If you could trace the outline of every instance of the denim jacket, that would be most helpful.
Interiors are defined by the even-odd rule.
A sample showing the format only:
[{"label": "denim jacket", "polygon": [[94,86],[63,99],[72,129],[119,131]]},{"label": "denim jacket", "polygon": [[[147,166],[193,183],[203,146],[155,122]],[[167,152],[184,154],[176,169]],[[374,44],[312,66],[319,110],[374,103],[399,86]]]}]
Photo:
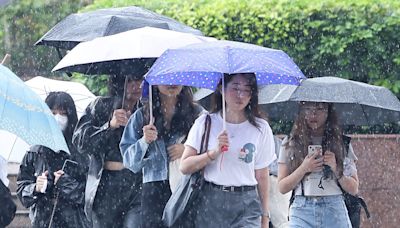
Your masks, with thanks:
[{"label": "denim jacket", "polygon": [[143,171],[143,183],[168,180],[169,156],[167,152],[167,147],[176,143],[181,138],[186,135],[180,134],[175,134],[169,137],[167,142],[160,137],[155,141],[149,144],[145,142],[142,127],[148,123],[144,123],[143,108],[140,108],[131,116],[125,128],[120,144],[120,149],[122,154],[124,166],[136,173]]}]

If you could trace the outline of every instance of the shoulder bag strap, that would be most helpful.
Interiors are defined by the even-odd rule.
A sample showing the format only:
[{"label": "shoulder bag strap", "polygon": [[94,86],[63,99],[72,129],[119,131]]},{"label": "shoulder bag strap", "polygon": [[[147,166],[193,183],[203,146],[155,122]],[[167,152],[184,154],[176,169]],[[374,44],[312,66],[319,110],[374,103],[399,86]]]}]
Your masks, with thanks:
[{"label": "shoulder bag strap", "polygon": [[197,153],[199,154],[207,152],[208,148],[209,136],[210,135],[211,121],[210,115],[208,115],[206,116],[204,132],[202,136],[201,143],[201,147],[199,152]]}]

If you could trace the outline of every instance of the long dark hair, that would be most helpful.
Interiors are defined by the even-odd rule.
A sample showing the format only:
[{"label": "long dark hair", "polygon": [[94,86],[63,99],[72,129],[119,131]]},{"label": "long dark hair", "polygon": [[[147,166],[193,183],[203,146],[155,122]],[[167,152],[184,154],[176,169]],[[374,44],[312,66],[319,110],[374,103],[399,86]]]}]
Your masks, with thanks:
[{"label": "long dark hair", "polygon": [[[288,152],[288,159],[289,157],[288,165],[290,173],[294,172],[301,164],[308,153],[308,147],[311,143],[311,137],[310,130],[308,126],[305,118],[306,114],[301,111],[302,104],[300,104],[299,114],[293,125],[288,141],[283,145]],[[332,104],[328,104],[328,115],[327,119],[325,123],[325,127],[322,141],[322,145],[323,151],[329,150],[333,152],[335,155],[337,167],[339,174],[342,175],[343,173],[343,168],[344,152],[345,148],[343,140],[342,132],[343,132],[338,122],[337,112],[334,109]]]},{"label": "long dark hair", "polygon": [[125,81],[127,78],[128,82],[135,80],[143,80],[143,75],[133,74],[129,74],[131,75],[110,75],[108,79],[107,86],[108,92],[108,96],[115,97],[119,97],[121,100],[124,94],[125,85]]},{"label": "long dark hair", "polygon": [[[249,79],[250,86],[251,90],[251,98],[248,104],[245,108],[245,114],[248,121],[255,127],[259,128],[259,125],[256,120],[256,117],[266,119],[265,114],[259,109],[258,100],[258,88],[255,75],[252,73],[243,73],[239,74],[234,74],[230,75],[228,74],[224,74],[225,89],[228,84],[234,77],[238,75],[242,75]],[[222,110],[222,93],[221,95],[222,87],[222,79],[218,85],[218,89],[214,93],[211,98],[211,113],[216,113]]]},{"label": "long dark hair", "polygon": [[[199,112],[199,108],[193,101],[193,94],[190,87],[183,86],[182,90],[177,97],[176,109],[170,124],[170,129],[166,129],[164,126],[165,121],[161,109],[161,104],[160,91],[155,85],[152,90],[153,106],[153,114],[155,118],[155,125],[161,137],[169,136],[175,133],[185,134],[186,135],[189,131],[195,120],[198,116]],[[145,124],[149,123],[149,105],[147,101],[143,106]]]},{"label": "long dark hair", "polygon": [[76,125],[78,120],[75,104],[72,98],[68,93],[59,91],[60,92],[50,92],[47,97],[46,96],[45,102],[51,110],[61,110],[65,111],[68,119],[68,123],[66,129],[63,131],[64,137],[66,141],[69,146],[72,145],[72,136]]},{"label": "long dark hair", "polygon": [[[112,109],[114,110],[124,108],[123,105],[123,99],[126,85],[125,84],[126,79],[127,81],[126,83],[133,81],[143,80],[143,75],[135,74],[130,74],[128,75],[110,75],[108,81],[108,96],[114,98],[113,100]],[[129,110],[133,113],[136,110],[136,108],[141,106],[139,99],[137,105],[133,107],[133,110]],[[110,112],[109,120],[111,120],[114,112]]]}]

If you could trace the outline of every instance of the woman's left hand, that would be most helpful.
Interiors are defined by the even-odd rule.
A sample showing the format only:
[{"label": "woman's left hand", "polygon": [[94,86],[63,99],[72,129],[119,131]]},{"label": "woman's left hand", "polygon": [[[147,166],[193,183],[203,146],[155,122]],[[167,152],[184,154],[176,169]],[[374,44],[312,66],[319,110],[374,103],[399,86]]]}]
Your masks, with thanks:
[{"label": "woman's left hand", "polygon": [[174,161],[181,158],[182,155],[185,147],[184,146],[183,144],[176,144],[169,146],[167,149],[171,161]]},{"label": "woman's left hand", "polygon": [[326,151],[323,157],[323,161],[325,165],[327,165],[331,168],[334,173],[336,173],[337,169],[337,167],[335,155],[334,153],[330,151]]}]

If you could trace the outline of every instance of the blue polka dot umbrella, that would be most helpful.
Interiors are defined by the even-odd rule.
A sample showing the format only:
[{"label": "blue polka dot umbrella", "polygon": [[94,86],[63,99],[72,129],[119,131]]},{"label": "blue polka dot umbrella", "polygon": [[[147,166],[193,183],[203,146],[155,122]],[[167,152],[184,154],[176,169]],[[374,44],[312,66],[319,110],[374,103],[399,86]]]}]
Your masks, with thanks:
[{"label": "blue polka dot umbrella", "polygon": [[[216,41],[189,45],[175,49],[169,49],[161,55],[150,69],[146,78],[150,85],[180,85],[204,88],[214,90],[216,89],[224,74],[251,73],[255,74],[258,85],[281,84],[299,85],[301,80],[305,77],[299,68],[289,56],[284,52],[280,50],[272,49],[246,43],[230,41]],[[223,102],[223,116],[225,116],[225,102]]]},{"label": "blue polka dot umbrella", "polygon": [[258,85],[279,84],[287,84],[298,85],[305,77],[299,68],[287,54],[280,50],[272,49],[246,43],[230,41],[217,41],[190,45],[180,48],[167,50],[159,57],[147,74],[146,79],[150,85],[181,85],[212,89],[215,90],[224,73],[228,74],[247,73],[255,73]]},{"label": "blue polka dot umbrella", "polygon": [[[0,129],[7,131],[16,135],[30,145],[43,145],[55,151],[62,150],[69,153],[68,148],[61,130],[46,103],[18,77],[6,67],[0,64]],[[11,155],[6,155],[6,159]]]}]

